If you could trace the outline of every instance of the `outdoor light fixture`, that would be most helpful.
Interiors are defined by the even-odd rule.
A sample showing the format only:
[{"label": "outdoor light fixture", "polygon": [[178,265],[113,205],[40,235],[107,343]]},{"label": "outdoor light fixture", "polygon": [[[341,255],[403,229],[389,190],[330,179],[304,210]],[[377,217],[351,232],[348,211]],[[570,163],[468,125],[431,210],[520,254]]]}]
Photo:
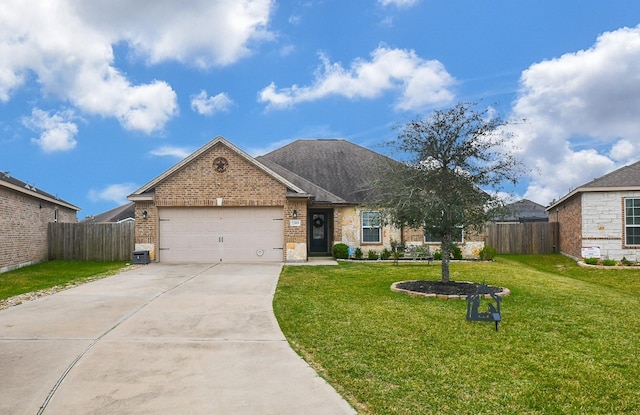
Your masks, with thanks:
[{"label": "outdoor light fixture", "polygon": [[293,213],[293,218],[296,219],[298,215],[297,209],[296,211],[294,208]]},{"label": "outdoor light fixture", "polygon": [[148,213],[146,210],[142,212],[142,215],[143,219],[147,219]]}]

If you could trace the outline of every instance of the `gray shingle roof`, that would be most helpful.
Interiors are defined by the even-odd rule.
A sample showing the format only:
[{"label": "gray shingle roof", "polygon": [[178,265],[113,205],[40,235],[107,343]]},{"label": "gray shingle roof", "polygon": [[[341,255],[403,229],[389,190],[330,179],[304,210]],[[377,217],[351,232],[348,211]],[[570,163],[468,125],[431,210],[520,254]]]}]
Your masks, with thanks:
[{"label": "gray shingle roof", "polygon": [[615,191],[618,190],[640,190],[640,160],[630,165],[622,167],[583,185],[577,188],[550,205],[547,209],[547,211],[580,193],[589,192]]},{"label": "gray shingle roof", "polygon": [[548,221],[548,213],[545,207],[527,199],[523,199],[505,206],[503,214],[493,219],[496,221],[515,222],[529,222]]},{"label": "gray shingle roof", "polygon": [[82,222],[87,223],[98,223],[119,222],[126,219],[131,218],[135,218],[135,202],[130,202],[126,204],[115,208],[97,215],[85,218]]},{"label": "gray shingle roof", "polygon": [[[366,202],[371,192],[365,188],[373,178],[372,174],[378,163],[390,160],[385,156],[342,139],[317,139],[313,140],[298,140],[262,156],[256,157],[260,162],[271,165],[275,164],[303,179],[308,183],[296,181],[294,175],[287,178],[309,193],[314,195],[317,202],[322,201],[334,203],[349,203],[360,204]],[[335,197],[344,201],[339,202]]]},{"label": "gray shingle roof", "polygon": [[640,160],[638,162],[625,166],[594,180],[582,186],[583,188],[604,187],[627,187],[640,186]]}]

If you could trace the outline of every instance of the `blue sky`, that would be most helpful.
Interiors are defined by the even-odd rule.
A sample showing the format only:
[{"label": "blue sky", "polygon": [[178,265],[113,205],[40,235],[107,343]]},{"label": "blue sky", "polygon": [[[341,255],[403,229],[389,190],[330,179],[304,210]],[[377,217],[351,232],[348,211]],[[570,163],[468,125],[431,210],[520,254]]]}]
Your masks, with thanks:
[{"label": "blue sky", "polygon": [[511,126],[520,159],[532,170],[510,191],[544,205],[600,175],[640,159],[640,3],[635,0],[598,1],[590,0],[307,0],[303,1],[243,0],[193,1],[126,0],[4,0],[0,10],[0,169],[82,208],[78,219],[127,203],[125,197],[219,134],[251,154],[257,156],[299,138],[343,138],[372,149],[397,136],[392,127],[464,101],[497,111],[505,119],[527,119]]}]

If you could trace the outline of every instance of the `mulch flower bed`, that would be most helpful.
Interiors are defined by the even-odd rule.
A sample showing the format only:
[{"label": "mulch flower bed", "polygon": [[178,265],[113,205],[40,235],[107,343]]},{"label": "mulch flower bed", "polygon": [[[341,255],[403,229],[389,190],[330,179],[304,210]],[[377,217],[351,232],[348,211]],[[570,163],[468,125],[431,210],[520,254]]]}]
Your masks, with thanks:
[{"label": "mulch flower bed", "polygon": [[[452,281],[448,282],[424,280],[418,280],[414,281],[406,281],[394,283],[391,288],[393,291],[405,293],[411,295],[418,295],[428,297],[433,297],[453,299],[465,299],[468,295],[476,293],[480,284],[468,282],[460,282]],[[499,296],[506,296],[510,294],[509,290],[503,287],[489,286],[489,289]]]}]

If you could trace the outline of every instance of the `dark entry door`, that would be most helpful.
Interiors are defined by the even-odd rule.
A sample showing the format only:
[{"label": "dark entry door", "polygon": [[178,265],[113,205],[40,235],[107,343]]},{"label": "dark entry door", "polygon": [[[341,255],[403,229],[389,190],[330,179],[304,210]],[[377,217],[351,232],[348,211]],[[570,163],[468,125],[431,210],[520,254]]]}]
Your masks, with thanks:
[{"label": "dark entry door", "polygon": [[309,223],[309,240],[310,254],[329,254],[329,227],[330,217],[327,211],[313,211],[309,213],[311,217]]}]

